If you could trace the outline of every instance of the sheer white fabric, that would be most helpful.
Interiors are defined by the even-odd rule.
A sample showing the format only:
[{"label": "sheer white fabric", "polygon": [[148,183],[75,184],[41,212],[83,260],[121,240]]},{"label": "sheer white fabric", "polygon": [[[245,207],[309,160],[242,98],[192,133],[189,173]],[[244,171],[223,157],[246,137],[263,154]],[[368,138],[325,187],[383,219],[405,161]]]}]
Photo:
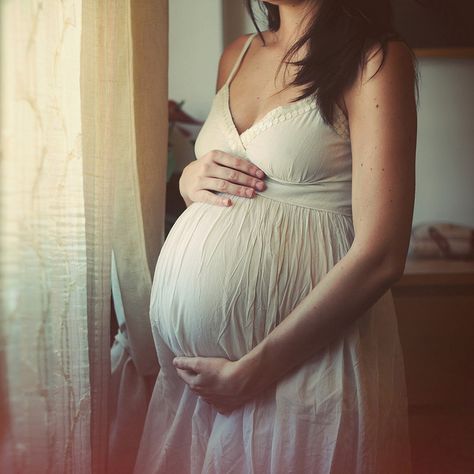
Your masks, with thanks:
[{"label": "sheer white fabric", "polygon": [[0,471],[4,473],[90,473],[90,397],[88,349],[86,236],[83,191],[80,84],[81,0],[66,0],[62,2],[23,0],[1,2],[1,47],[2,149],[0,194],[1,220],[1,294],[0,345],[2,400]]}]

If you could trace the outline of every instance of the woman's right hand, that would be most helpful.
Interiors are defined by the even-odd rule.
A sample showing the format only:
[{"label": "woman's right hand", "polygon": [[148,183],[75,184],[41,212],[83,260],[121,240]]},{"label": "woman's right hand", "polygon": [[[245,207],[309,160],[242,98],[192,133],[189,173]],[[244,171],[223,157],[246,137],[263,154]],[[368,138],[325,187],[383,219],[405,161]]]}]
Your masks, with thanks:
[{"label": "woman's right hand", "polygon": [[223,206],[231,206],[232,200],[215,194],[211,191],[224,192],[250,198],[255,196],[255,190],[261,191],[266,188],[264,181],[265,175],[262,170],[247,160],[220,150],[212,150],[199,158],[190,163],[184,168],[179,181],[179,190],[188,207],[192,202],[198,201]]}]

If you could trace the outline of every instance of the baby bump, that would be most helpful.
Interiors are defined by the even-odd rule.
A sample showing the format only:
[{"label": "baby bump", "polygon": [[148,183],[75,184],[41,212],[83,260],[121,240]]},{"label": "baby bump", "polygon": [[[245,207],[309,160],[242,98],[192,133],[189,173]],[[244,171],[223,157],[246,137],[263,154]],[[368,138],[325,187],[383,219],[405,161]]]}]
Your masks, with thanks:
[{"label": "baby bump", "polygon": [[327,270],[327,263],[317,241],[317,229],[308,233],[308,216],[300,215],[303,211],[260,197],[249,199],[232,196],[234,204],[229,208],[194,202],[180,217],[171,230],[162,248],[156,267],[153,285],[150,316],[161,337],[174,354],[225,357],[232,359],[240,358],[262,340],[298,303],[316,284],[319,276]]}]

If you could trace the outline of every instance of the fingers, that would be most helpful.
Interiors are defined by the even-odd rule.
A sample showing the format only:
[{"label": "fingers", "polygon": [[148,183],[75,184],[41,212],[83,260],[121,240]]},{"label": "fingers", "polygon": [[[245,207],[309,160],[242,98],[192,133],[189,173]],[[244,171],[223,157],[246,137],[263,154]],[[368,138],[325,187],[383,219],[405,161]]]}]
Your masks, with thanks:
[{"label": "fingers", "polygon": [[198,374],[189,370],[182,369],[178,368],[176,368],[177,373],[180,378],[187,384],[192,391],[199,395],[201,394],[201,390],[202,388],[199,384],[198,386],[197,380]]},{"label": "fingers", "polygon": [[224,192],[238,196],[250,198],[254,197],[256,193],[254,189],[243,186],[240,186],[233,183],[224,179],[217,178],[211,177],[205,177],[201,180],[203,185],[207,190],[211,190],[220,192]]},{"label": "fingers", "polygon": [[218,165],[214,165],[207,176],[219,179],[228,182],[233,183],[244,192],[245,191],[254,191],[252,190],[262,191],[265,189],[266,185],[264,181],[248,175],[239,171],[228,168],[224,166]]},{"label": "fingers", "polygon": [[203,385],[199,383],[200,374],[195,372],[190,369],[183,369],[176,367],[177,374],[188,386],[190,390],[206,403],[214,407],[220,414],[227,415],[231,413],[239,405],[231,403],[228,400],[224,405],[220,399],[211,393]]},{"label": "fingers", "polygon": [[197,373],[191,370],[176,368],[176,370],[179,376],[188,384],[195,384],[195,379],[197,375]]},{"label": "fingers", "polygon": [[212,150],[204,156],[185,167],[180,179],[180,193],[191,201],[198,201],[226,207],[231,206],[232,202],[229,197],[215,194],[224,192],[233,195],[251,198],[255,196],[257,191],[262,191],[267,187],[264,181],[265,173],[248,160],[220,150]]},{"label": "fingers", "polygon": [[224,152],[217,152],[211,155],[211,161],[207,165],[206,176],[218,178],[249,188],[253,188],[260,191],[265,190],[265,184],[263,180],[265,176],[263,171],[247,160],[241,158]]},{"label": "fingers", "polygon": [[186,370],[190,370],[194,372],[198,372],[199,366],[199,361],[197,357],[175,357],[173,360],[173,365],[177,368],[183,369]]},{"label": "fingers", "polygon": [[196,192],[195,195],[195,199],[201,202],[205,202],[214,205],[225,206],[225,207],[229,206],[233,203],[229,198],[216,195],[210,191],[204,189]]},{"label": "fingers", "polygon": [[214,150],[211,153],[211,158],[214,162],[232,169],[237,170],[251,176],[262,180],[265,176],[264,172],[254,164],[247,160],[231,154],[223,152],[219,150]]}]

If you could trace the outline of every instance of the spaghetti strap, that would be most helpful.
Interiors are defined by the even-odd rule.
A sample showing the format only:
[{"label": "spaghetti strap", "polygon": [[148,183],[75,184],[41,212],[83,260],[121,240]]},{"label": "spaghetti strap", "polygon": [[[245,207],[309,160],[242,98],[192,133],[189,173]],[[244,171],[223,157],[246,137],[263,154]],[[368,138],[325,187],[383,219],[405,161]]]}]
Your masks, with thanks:
[{"label": "spaghetti strap", "polygon": [[243,57],[251,43],[252,39],[257,35],[257,31],[248,37],[237,59],[234,64],[232,69],[226,81],[225,80],[225,85],[228,85],[233,78],[241,62]]}]

